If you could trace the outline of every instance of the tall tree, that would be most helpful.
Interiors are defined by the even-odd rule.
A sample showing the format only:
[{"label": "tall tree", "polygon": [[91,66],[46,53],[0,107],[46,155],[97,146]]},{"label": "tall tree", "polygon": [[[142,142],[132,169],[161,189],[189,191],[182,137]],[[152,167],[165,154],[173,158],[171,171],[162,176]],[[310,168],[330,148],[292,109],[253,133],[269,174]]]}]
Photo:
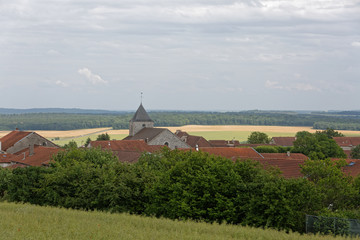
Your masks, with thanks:
[{"label": "tall tree", "polygon": [[346,154],[344,152],[337,144],[333,139],[329,138],[326,134],[322,133],[316,133],[314,134],[304,131],[296,133],[296,140],[294,141],[294,145],[293,152],[298,152],[302,153],[306,155],[312,159],[323,159],[331,157],[336,158],[346,158]]},{"label": "tall tree", "polygon": [[344,136],[341,132],[335,131],[335,130],[331,128],[327,128],[326,130],[320,131],[316,131],[316,134],[325,134],[328,138],[339,137],[344,137]]},{"label": "tall tree", "polygon": [[270,139],[266,133],[255,131],[250,134],[248,138],[248,143],[253,144],[268,144],[270,141]]},{"label": "tall tree", "polygon": [[96,140],[98,141],[102,141],[103,139],[103,141],[110,140],[110,135],[109,137],[108,133],[103,134],[105,133],[98,135]]}]

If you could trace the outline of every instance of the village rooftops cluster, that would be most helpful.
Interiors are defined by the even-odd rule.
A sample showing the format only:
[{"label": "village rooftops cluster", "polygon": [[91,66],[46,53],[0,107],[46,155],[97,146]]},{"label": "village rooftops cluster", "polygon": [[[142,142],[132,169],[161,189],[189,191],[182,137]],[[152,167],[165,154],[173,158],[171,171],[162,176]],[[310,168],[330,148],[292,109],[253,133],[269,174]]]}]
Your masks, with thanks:
[{"label": "village rooftops cluster", "polygon": [[[111,151],[121,162],[136,163],[143,153],[155,154],[163,148],[176,149],[180,151],[201,151],[207,154],[217,156],[224,157],[235,161],[248,159],[260,162],[266,168],[278,168],[286,178],[292,178],[303,177],[300,166],[309,158],[302,153],[259,153],[253,148],[260,145],[248,144],[242,144],[236,140],[213,140],[207,141],[204,137],[191,135],[186,132],[178,130],[174,133],[165,128],[155,128],[154,123],[144,108],[141,103],[129,124],[129,136],[121,140],[97,141],[91,141],[87,148],[99,148],[103,150]],[[61,149],[60,147],[43,137],[34,132],[21,131],[15,130],[0,139],[0,166],[11,168],[33,166],[48,166],[54,154],[58,153]],[[360,137],[334,137],[334,139],[343,150],[349,152],[355,146],[360,144]],[[360,160],[352,159],[347,159],[348,166],[344,167],[343,171],[352,176],[357,176],[360,172]],[[280,146],[291,147],[296,139],[295,137],[273,137],[269,146]]]}]

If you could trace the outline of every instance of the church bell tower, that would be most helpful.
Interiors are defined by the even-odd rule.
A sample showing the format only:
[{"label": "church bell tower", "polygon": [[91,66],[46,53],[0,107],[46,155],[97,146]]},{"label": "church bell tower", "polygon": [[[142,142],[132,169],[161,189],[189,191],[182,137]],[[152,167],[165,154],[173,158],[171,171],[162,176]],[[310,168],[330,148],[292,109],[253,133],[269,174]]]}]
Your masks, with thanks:
[{"label": "church bell tower", "polygon": [[129,122],[129,136],[133,136],[137,133],[144,128],[152,128],[154,127],[154,123],[151,119],[141,103],[134,115],[132,119]]}]

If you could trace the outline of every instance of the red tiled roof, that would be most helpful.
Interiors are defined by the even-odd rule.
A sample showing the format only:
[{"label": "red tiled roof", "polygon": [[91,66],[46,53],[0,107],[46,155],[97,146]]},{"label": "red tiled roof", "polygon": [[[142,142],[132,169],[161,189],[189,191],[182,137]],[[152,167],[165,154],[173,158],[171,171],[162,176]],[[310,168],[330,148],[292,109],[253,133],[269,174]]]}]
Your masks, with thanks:
[{"label": "red tiled roof", "polygon": [[210,148],[200,148],[200,151],[206,152],[210,154],[224,157],[235,160],[235,159],[239,158],[246,159],[262,159],[263,157],[257,152],[252,148],[238,148],[220,147],[214,147]]},{"label": "red tiled roof", "polygon": [[0,139],[1,145],[1,149],[2,151],[6,151],[8,148],[13,146],[14,144],[28,135],[32,133],[32,132],[21,131],[15,130],[6,135],[1,138]]},{"label": "red tiled roof", "polygon": [[287,153],[259,153],[266,159],[274,159],[291,160],[305,160],[309,158],[305,155],[301,153],[291,153],[290,152],[289,157]]},{"label": "red tiled roof", "polygon": [[358,159],[346,159],[346,161],[348,164],[347,166],[343,167],[343,171],[344,173],[353,177],[357,177],[360,173],[360,160]]},{"label": "red tiled roof", "polygon": [[212,147],[232,147],[239,146],[240,144],[238,140],[209,140],[209,144],[210,143]]},{"label": "red tiled roof", "polygon": [[281,146],[293,146],[293,143],[296,139],[296,137],[273,137],[271,141],[274,144]]},{"label": "red tiled roof", "polygon": [[351,147],[355,146],[360,145],[360,137],[333,137],[333,138],[337,144],[341,147]]},{"label": "red tiled roof", "polygon": [[201,147],[212,147],[212,145],[204,138],[200,136],[189,135],[187,132],[182,132],[184,131],[177,130],[175,134],[177,136],[183,141],[189,145],[191,147],[195,148],[196,146]]},{"label": "red tiled roof", "polygon": [[343,150],[347,157],[348,158],[350,159],[351,157],[351,152],[353,151],[349,150]]},{"label": "red tiled roof", "polygon": [[15,156],[13,154],[3,153],[5,154],[0,154],[0,163],[10,163],[12,158]]},{"label": "red tiled roof", "polygon": [[30,153],[29,148],[27,148],[19,152],[12,160],[14,162],[30,166],[41,166],[48,163],[49,160],[51,160],[52,156],[56,154],[61,150],[63,150],[60,148],[39,146],[35,145],[34,148],[34,153],[30,157]]},{"label": "red tiled roof", "polygon": [[90,144],[91,147],[99,147],[102,149],[107,149],[112,151],[115,156],[117,156],[120,162],[124,162],[133,163],[137,162],[139,158],[143,152],[151,152],[151,153],[159,151],[166,146],[160,145],[149,145],[143,140],[112,140],[110,141],[91,141]]},{"label": "red tiled roof", "polygon": [[153,152],[157,151],[161,149],[166,146],[158,145],[149,145],[143,140],[111,140],[109,141],[91,141],[90,144],[91,147],[101,147],[101,149],[108,149],[112,151],[126,151],[145,152]]},{"label": "red tiled roof", "polygon": [[305,160],[290,160],[292,161],[281,159],[259,159],[255,160],[258,161],[266,168],[271,167],[275,167],[279,169],[282,173],[282,175],[286,178],[294,178],[303,177],[303,174],[301,173],[301,169],[300,165],[304,164]]},{"label": "red tiled roof", "polygon": [[176,130],[175,135],[176,135],[180,138],[184,136],[190,136],[187,132],[179,130]]}]

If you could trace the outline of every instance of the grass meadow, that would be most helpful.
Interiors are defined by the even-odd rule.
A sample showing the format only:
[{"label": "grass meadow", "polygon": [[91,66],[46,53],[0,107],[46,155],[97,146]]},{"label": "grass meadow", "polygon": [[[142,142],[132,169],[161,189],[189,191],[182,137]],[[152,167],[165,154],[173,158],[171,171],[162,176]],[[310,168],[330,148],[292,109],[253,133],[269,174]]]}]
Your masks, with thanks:
[{"label": "grass meadow", "polygon": [[198,223],[190,221],[176,221],[124,214],[113,214],[101,212],[90,212],[49,207],[43,207],[26,204],[20,204],[0,202],[0,236],[1,240],[32,239],[40,240],[45,239],[75,239],[79,240],[84,239],[120,239],[139,240],[143,239],[170,240],[190,239],[199,240],[244,239],[282,240],[283,239],[290,240],[297,239],[301,240],[320,239],[347,239],[340,237],[309,235],[301,235],[297,233],[289,233],[281,232],[270,229],[265,230],[261,229],[231,225],[222,225],[216,224]]}]

